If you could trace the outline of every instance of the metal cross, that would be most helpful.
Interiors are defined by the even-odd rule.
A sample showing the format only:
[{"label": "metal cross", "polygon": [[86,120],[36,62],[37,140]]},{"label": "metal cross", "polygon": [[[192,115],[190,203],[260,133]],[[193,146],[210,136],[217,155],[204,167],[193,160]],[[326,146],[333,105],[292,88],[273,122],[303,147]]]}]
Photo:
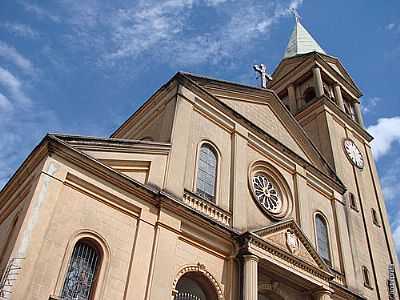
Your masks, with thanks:
[{"label": "metal cross", "polygon": [[265,65],[264,64],[261,64],[257,65],[253,65],[253,69],[258,73],[258,77],[256,77],[261,79],[261,86],[262,88],[266,88],[267,86],[267,82],[272,80],[272,77],[267,73],[267,69]]},{"label": "metal cross", "polygon": [[301,18],[298,12],[295,8],[291,8],[289,9],[291,13],[292,13],[295,18],[297,24],[299,22]]}]

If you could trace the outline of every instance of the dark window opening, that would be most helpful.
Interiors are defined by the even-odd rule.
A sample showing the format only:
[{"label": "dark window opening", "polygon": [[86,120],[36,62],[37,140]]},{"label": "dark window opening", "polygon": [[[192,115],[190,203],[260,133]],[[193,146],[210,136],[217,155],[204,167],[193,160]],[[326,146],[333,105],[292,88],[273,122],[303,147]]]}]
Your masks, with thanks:
[{"label": "dark window opening", "polygon": [[306,89],[304,93],[304,99],[305,103],[309,103],[310,102],[314,99],[315,99],[316,95],[315,90],[313,87],[310,87]]},{"label": "dark window opening", "polygon": [[378,216],[376,210],[372,208],[371,210],[372,214],[373,223],[378,226],[380,226]]}]

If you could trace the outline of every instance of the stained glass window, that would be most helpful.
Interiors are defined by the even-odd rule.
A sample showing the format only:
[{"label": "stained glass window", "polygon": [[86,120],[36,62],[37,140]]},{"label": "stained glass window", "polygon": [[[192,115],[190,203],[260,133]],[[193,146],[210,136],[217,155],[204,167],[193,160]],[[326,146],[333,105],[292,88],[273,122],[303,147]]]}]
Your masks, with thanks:
[{"label": "stained glass window", "polygon": [[321,257],[330,265],[331,263],[330,251],[329,244],[328,229],[327,224],[325,220],[321,215],[317,215],[315,220],[316,224],[317,246],[318,251]]},{"label": "stained glass window", "polygon": [[92,294],[92,289],[99,259],[98,251],[85,241],[79,241],[74,248],[68,269],[61,296],[61,299],[66,300],[89,300]]},{"label": "stained glass window", "polygon": [[217,156],[215,151],[210,144],[203,144],[200,149],[199,157],[198,162],[197,185],[197,194],[211,201],[215,201],[216,180],[217,166]]}]

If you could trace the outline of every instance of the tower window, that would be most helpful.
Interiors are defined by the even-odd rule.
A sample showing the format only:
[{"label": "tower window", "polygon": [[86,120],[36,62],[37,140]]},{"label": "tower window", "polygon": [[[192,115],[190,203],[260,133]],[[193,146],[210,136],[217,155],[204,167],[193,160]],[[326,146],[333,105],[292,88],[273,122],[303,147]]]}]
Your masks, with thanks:
[{"label": "tower window", "polygon": [[308,103],[312,101],[316,96],[315,89],[312,87],[308,87],[305,91],[303,95],[303,96],[305,103]]},{"label": "tower window", "polygon": [[362,266],[362,271],[363,275],[364,285],[365,286],[369,288],[372,288],[370,280],[369,271],[367,267],[366,266]]},{"label": "tower window", "polygon": [[357,120],[354,108],[353,103],[349,102],[350,101],[345,101],[344,104],[345,110],[346,112],[350,117],[353,121],[357,121]]},{"label": "tower window", "polygon": [[376,226],[380,226],[378,216],[376,211],[373,207],[371,210],[373,222]]},{"label": "tower window", "polygon": [[355,195],[353,193],[349,192],[348,196],[349,196],[350,207],[355,210],[357,211],[358,210],[357,205],[356,198],[355,200]]},{"label": "tower window", "polygon": [[87,300],[92,299],[95,279],[97,274],[98,265],[100,258],[99,252],[88,241],[82,240],[75,245],[69,265],[61,296],[62,300]]},{"label": "tower window", "polygon": [[331,260],[330,249],[328,231],[328,227],[327,223],[325,219],[321,214],[317,214],[315,218],[316,235],[317,247],[318,252],[327,264],[331,265]]},{"label": "tower window", "polygon": [[201,144],[198,161],[197,180],[197,188],[196,192],[201,196],[211,201],[215,202],[216,187],[217,173],[217,154],[215,149],[208,143]]}]

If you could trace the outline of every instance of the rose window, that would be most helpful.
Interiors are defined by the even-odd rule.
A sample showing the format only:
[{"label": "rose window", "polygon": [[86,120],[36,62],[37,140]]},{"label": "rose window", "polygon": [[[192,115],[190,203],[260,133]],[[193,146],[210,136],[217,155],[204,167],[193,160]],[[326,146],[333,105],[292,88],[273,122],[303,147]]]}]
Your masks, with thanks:
[{"label": "rose window", "polygon": [[282,209],[282,201],[279,193],[272,182],[266,177],[262,175],[255,175],[252,179],[252,183],[255,196],[256,199],[262,207],[266,209],[269,213],[275,214],[279,213]]}]

